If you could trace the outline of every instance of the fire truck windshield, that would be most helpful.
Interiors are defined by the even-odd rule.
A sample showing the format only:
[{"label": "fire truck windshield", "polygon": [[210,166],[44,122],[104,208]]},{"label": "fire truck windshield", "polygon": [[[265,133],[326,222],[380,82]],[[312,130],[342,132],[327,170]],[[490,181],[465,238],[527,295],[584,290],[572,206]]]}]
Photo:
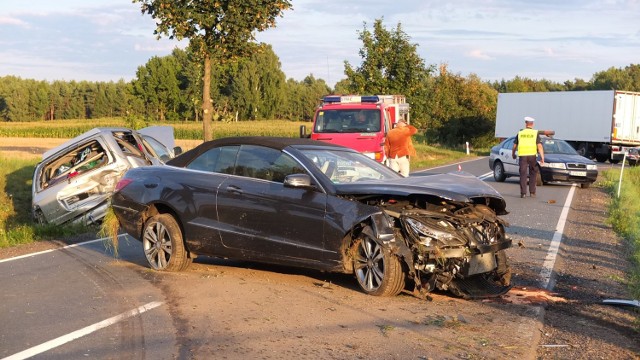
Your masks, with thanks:
[{"label": "fire truck windshield", "polygon": [[314,132],[319,133],[350,133],[373,132],[379,132],[381,129],[380,109],[330,109],[328,110],[321,110],[318,114],[315,124]]}]

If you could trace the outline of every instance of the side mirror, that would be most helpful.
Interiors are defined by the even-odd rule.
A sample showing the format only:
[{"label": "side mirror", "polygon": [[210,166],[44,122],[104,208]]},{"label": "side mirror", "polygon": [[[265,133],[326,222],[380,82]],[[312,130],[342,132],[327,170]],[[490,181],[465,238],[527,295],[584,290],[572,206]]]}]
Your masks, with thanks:
[{"label": "side mirror", "polygon": [[300,188],[313,189],[316,187],[311,184],[311,179],[309,175],[305,174],[292,174],[286,176],[284,180],[284,186],[287,187]]},{"label": "side mirror", "polygon": [[180,146],[176,146],[176,148],[175,146],[173,150],[174,152],[174,156],[178,156],[178,155],[182,154],[183,151],[181,147]]}]

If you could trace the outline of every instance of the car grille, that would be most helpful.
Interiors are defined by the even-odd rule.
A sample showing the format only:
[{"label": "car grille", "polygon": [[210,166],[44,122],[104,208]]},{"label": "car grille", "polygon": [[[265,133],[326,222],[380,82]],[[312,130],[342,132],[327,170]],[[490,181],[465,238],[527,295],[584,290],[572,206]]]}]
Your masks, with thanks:
[{"label": "car grille", "polygon": [[578,163],[566,163],[567,169],[575,169],[584,170],[588,167],[587,166],[586,164]]}]

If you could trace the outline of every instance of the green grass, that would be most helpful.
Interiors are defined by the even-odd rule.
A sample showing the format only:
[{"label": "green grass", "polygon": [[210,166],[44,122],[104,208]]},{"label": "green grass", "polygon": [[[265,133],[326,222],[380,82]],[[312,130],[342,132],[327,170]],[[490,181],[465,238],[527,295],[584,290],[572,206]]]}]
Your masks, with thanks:
[{"label": "green grass", "polygon": [[[622,184],[619,187],[620,169],[613,169],[604,171],[604,186],[611,195],[608,220],[612,227],[624,240],[630,251],[630,259],[632,266],[628,274],[629,278],[628,285],[631,296],[635,299],[640,299],[640,200],[640,167],[624,168]],[[620,194],[618,197],[618,188]]]},{"label": "green grass", "polygon": [[4,248],[29,243],[36,241],[67,237],[87,232],[88,228],[81,226],[70,226],[36,225],[31,219],[31,187],[33,170],[39,158],[8,158],[0,152],[0,187],[2,191],[0,195],[0,248]]}]

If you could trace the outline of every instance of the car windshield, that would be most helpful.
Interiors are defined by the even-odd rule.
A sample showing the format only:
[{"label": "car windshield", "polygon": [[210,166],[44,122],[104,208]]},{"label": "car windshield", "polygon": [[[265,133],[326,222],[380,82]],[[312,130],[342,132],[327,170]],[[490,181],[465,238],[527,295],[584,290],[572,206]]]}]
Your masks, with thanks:
[{"label": "car windshield", "polygon": [[542,140],[544,152],[546,154],[558,154],[577,155],[577,152],[566,142],[562,140],[552,139],[544,139]]},{"label": "car windshield", "polygon": [[328,110],[319,110],[315,125],[314,132],[319,133],[349,133],[372,132],[379,132],[381,129],[381,117],[379,109],[332,109]]},{"label": "car windshield", "polygon": [[358,181],[379,180],[387,180],[400,178],[401,176],[389,168],[359,153],[341,150],[317,149],[305,149],[301,152],[316,165],[315,166],[335,184],[339,184],[350,183]]}]

